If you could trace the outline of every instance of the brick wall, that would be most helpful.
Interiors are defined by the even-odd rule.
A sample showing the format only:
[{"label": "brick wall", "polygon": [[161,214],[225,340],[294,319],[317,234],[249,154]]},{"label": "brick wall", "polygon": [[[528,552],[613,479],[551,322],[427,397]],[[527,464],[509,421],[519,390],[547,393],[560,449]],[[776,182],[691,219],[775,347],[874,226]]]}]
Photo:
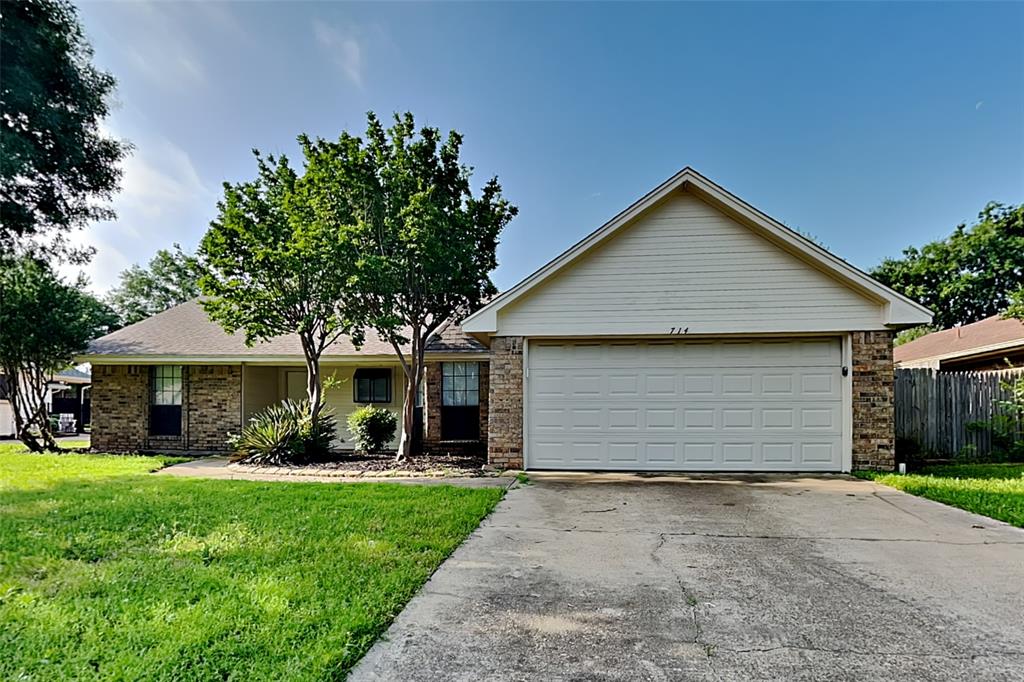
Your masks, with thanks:
[{"label": "brick wall", "polygon": [[187,408],[185,436],[187,449],[201,451],[227,450],[226,441],[228,432],[237,433],[241,430],[241,366],[189,366],[187,374],[187,402],[183,407],[183,411]]},{"label": "brick wall", "polygon": [[149,436],[150,365],[93,365],[91,394],[92,408],[91,446],[95,450],[113,452],[153,450],[217,451],[226,449],[227,432],[239,432],[241,426],[241,366],[186,366],[183,371],[182,412],[182,436]]},{"label": "brick wall", "polygon": [[891,470],[895,467],[894,451],[893,331],[864,331],[852,333],[853,463],[853,469],[870,469]]},{"label": "brick wall", "polygon": [[523,341],[522,337],[494,337],[492,341],[491,350],[488,427],[488,460],[490,464],[503,468],[522,468],[523,464]]},{"label": "brick wall", "polygon": [[423,410],[423,433],[422,448],[425,453],[434,454],[450,453],[469,454],[484,454],[488,436],[489,374],[488,362],[479,362],[479,381],[480,441],[467,441],[447,442],[443,440],[441,411],[442,401],[442,367],[440,362],[430,362],[425,365],[424,380],[426,384],[425,399]]},{"label": "brick wall", "polygon": [[141,449],[145,447],[148,429],[149,380],[148,367],[117,365],[94,365],[92,367],[91,401],[91,444],[94,449],[112,452],[121,452]]}]

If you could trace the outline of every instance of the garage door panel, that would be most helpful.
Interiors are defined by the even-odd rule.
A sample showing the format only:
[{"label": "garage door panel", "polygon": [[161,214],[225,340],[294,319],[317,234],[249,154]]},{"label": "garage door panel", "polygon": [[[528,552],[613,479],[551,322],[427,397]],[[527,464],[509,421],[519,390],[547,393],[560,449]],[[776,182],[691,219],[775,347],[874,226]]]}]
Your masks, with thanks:
[{"label": "garage door panel", "polygon": [[[840,470],[842,465],[842,408],[839,340],[812,340],[593,343],[530,343],[529,351],[527,454],[530,467],[636,470]],[[734,364],[762,362],[763,366],[738,367]],[[710,366],[711,359],[724,365]]]}]

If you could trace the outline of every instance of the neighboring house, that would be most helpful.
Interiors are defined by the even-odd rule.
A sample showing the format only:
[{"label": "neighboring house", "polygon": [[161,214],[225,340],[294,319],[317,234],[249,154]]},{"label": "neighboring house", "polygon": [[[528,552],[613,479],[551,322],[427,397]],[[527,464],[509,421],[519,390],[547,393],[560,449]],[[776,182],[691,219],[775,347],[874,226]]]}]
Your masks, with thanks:
[{"label": "neighboring house", "polygon": [[[89,391],[90,377],[88,373],[72,368],[51,375],[44,398],[44,403],[48,414],[71,414],[75,429],[79,434],[89,422]],[[13,407],[8,397],[8,379],[0,373],[0,437],[14,437],[16,429]]]},{"label": "neighboring house", "polygon": [[47,386],[46,404],[48,413],[52,415],[70,415],[71,430],[76,433],[82,433],[90,421],[90,391],[91,373],[73,368],[53,374]]},{"label": "neighboring house", "polygon": [[894,351],[894,359],[896,368],[928,368],[946,372],[959,371],[979,371],[1005,369],[1011,365],[1015,367],[1024,366],[1024,324],[1021,320],[995,315],[977,322],[932,333],[896,347]]},{"label": "neighboring house", "polygon": [[0,438],[10,438],[15,436],[16,430],[13,407],[9,399],[8,393],[7,378],[4,374],[0,374]]},{"label": "neighboring house", "polygon": [[[489,461],[496,466],[532,469],[730,471],[848,471],[852,468],[893,468],[893,332],[931,321],[930,313],[687,168],[665,182],[576,245],[430,344],[423,437],[427,449],[447,449],[446,418],[452,417],[451,439],[485,444]],[[223,334],[192,302],[98,340],[82,360],[93,363],[93,445],[103,449],[174,447],[214,449],[254,411],[300,389],[302,378],[297,342],[288,336],[247,350],[240,337]],[[375,338],[358,352],[342,341],[325,356],[326,375],[336,370],[347,383],[329,393],[328,401],[342,418],[360,399],[378,395],[398,411],[400,371],[388,348]],[[478,442],[469,422],[467,414],[479,419]]]}]

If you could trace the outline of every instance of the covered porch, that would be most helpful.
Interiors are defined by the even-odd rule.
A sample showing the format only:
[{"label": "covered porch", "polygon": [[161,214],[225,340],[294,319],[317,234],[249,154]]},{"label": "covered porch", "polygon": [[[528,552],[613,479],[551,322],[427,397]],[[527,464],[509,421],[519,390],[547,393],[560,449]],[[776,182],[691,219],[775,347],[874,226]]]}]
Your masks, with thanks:
[{"label": "covered porch", "polygon": [[[324,402],[338,420],[337,438],[334,444],[337,449],[350,451],[355,447],[347,431],[346,420],[351,413],[367,405],[388,409],[398,417],[399,429],[389,447],[397,449],[400,432],[405,380],[404,373],[397,361],[381,361],[372,362],[322,363],[321,371],[325,385]],[[278,364],[244,363],[242,367],[242,409],[243,423],[247,423],[255,414],[285,399],[302,400],[307,397],[306,385],[307,373],[304,364]]]}]

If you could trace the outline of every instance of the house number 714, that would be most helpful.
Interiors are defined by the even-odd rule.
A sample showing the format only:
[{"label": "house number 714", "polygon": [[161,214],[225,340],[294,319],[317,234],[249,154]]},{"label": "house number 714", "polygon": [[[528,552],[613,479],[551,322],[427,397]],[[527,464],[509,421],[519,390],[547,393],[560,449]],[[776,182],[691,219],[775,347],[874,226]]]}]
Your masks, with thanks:
[{"label": "house number 714", "polygon": [[689,329],[688,327],[684,328],[672,327],[669,333],[673,335],[680,335],[687,334]]}]

